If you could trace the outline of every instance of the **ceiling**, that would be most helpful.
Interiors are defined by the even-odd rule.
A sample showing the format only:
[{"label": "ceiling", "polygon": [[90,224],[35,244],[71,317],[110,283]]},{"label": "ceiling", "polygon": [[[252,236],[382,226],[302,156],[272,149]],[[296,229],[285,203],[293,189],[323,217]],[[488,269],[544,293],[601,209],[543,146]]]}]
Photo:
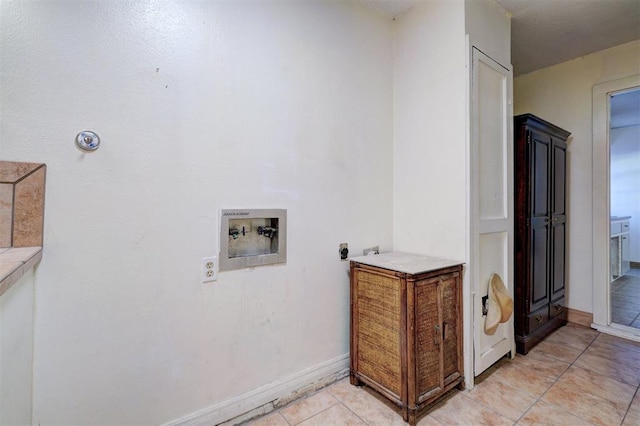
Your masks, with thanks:
[{"label": "ceiling", "polygon": [[[504,9],[511,14],[511,60],[515,77],[634,40],[640,39],[640,0],[494,0]],[[640,124],[640,89],[624,94],[613,96],[611,103],[611,123],[611,128],[626,127]],[[359,0],[390,17],[398,17],[418,4],[433,0]]]},{"label": "ceiling", "polygon": [[[640,38],[640,0],[494,0],[512,15],[511,26],[512,37],[511,44],[512,48],[511,57],[515,76],[524,74]],[[364,3],[391,17],[399,16],[416,5],[431,0],[360,0]]]}]

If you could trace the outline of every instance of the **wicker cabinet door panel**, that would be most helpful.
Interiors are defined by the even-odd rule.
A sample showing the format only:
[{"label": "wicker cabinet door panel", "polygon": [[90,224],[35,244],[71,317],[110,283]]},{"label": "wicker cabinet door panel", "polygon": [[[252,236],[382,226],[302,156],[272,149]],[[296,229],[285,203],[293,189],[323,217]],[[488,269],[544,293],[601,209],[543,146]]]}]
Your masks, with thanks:
[{"label": "wicker cabinet door panel", "polygon": [[402,284],[399,279],[375,274],[359,270],[357,274],[357,308],[359,325],[357,362],[359,372],[400,397],[402,380],[401,371],[401,359],[400,332]]},{"label": "wicker cabinet door panel", "polygon": [[442,391],[441,366],[440,362],[441,342],[441,325],[439,320],[438,285],[438,280],[427,280],[416,283],[415,308],[415,328],[416,378],[417,394],[423,399]]},{"label": "wicker cabinet door panel", "polygon": [[443,342],[442,346],[443,350],[443,366],[444,382],[445,386],[460,377],[460,357],[463,355],[459,353],[460,344],[463,338],[459,334],[461,331],[461,308],[459,305],[460,278],[458,273],[444,278],[440,283],[442,298],[442,316]]}]

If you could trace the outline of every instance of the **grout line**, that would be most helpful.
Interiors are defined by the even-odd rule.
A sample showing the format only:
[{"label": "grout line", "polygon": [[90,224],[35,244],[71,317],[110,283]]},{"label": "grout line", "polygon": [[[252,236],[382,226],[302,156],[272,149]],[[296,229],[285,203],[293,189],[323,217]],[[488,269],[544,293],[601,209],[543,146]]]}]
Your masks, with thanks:
[{"label": "grout line", "polygon": [[341,404],[349,411],[353,414],[365,424],[365,425],[370,426],[370,424],[364,419],[352,410],[345,404],[341,401],[340,400],[340,404]]},{"label": "grout line", "polygon": [[[370,426],[369,422],[368,422],[351,409],[350,407],[346,405],[342,399],[338,399],[338,397],[329,391],[345,408],[351,412],[365,424],[365,425]],[[362,386],[358,387],[359,386],[354,386],[355,390],[353,391],[358,392],[367,392],[362,389]],[[354,385],[349,384],[352,386]]]},{"label": "grout line", "polygon": [[630,411],[634,401],[639,392],[640,388],[640,384],[636,389],[636,391],[633,396],[629,405],[622,419],[621,424],[623,424],[626,418]]},{"label": "grout line", "polygon": [[[587,346],[568,366],[554,381],[531,405],[517,420],[515,424],[517,424],[542,398],[560,379],[574,364],[589,348],[596,340],[600,335],[600,331]],[[583,420],[588,421],[588,420],[581,417],[574,413],[570,413],[574,416]],[[552,403],[549,403],[559,408],[563,408]],[[579,369],[581,367],[575,366]],[[557,359],[553,357],[549,358]]]},{"label": "grout line", "polygon": [[[292,400],[290,402],[274,411],[280,414],[284,419],[288,425],[293,426],[297,425],[312,418],[321,413],[341,403],[341,401],[334,395],[330,392],[328,390],[331,386],[338,382],[334,382],[334,383],[319,389],[300,398]],[[317,395],[323,391],[327,391],[336,401],[336,403],[302,420],[297,423],[292,423],[288,421],[281,411],[291,406]]]},{"label": "grout line", "polygon": [[[306,418],[291,426],[302,424],[300,423],[302,423],[313,418],[330,409],[342,403],[336,399],[336,403]],[[290,423],[289,423],[290,425],[292,424]]]}]

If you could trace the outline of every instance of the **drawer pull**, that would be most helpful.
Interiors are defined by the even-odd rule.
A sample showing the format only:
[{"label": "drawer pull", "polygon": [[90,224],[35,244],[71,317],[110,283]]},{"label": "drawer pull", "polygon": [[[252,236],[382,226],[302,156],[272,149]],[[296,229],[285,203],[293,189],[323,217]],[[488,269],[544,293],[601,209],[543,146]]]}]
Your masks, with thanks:
[{"label": "drawer pull", "polygon": [[543,319],[542,315],[538,314],[535,318],[538,323],[541,323]]},{"label": "drawer pull", "polygon": [[557,304],[555,305],[554,306],[556,311],[561,311],[562,309],[562,305],[558,304]]}]

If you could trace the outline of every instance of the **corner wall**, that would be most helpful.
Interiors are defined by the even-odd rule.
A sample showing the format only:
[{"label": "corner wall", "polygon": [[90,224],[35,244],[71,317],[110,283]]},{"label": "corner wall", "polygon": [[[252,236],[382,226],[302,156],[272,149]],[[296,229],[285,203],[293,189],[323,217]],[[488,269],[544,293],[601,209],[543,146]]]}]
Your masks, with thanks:
[{"label": "corner wall", "polygon": [[620,79],[640,73],[640,41],[634,41],[560,64],[514,78],[514,114],[532,113],[571,132],[568,149],[568,161],[567,200],[568,204],[567,277],[568,286],[567,303],[569,308],[593,313],[593,302],[592,291],[593,285],[591,263],[593,249],[592,220],[592,85]]},{"label": "corner wall", "polygon": [[[392,249],[392,90],[391,21],[354,2],[220,2],[92,1],[2,2],[0,18],[0,153],[4,160],[47,162],[44,257],[37,271],[33,424],[156,424],[181,418],[347,354],[349,305],[348,263],[339,261],[338,243],[347,242],[353,255],[375,244],[385,251]],[[218,254],[218,211],[222,208],[286,208],[288,212],[288,261],[282,265],[220,273],[217,283],[200,284],[200,258]],[[76,133],[92,129],[103,139],[101,148],[85,155],[73,146]]]},{"label": "corner wall", "polygon": [[394,22],[394,86],[393,103],[394,125],[393,234],[394,250],[436,256],[458,260],[465,260],[466,222],[466,80],[468,75],[465,66],[466,49],[465,42],[464,1],[430,1],[419,4]]}]

